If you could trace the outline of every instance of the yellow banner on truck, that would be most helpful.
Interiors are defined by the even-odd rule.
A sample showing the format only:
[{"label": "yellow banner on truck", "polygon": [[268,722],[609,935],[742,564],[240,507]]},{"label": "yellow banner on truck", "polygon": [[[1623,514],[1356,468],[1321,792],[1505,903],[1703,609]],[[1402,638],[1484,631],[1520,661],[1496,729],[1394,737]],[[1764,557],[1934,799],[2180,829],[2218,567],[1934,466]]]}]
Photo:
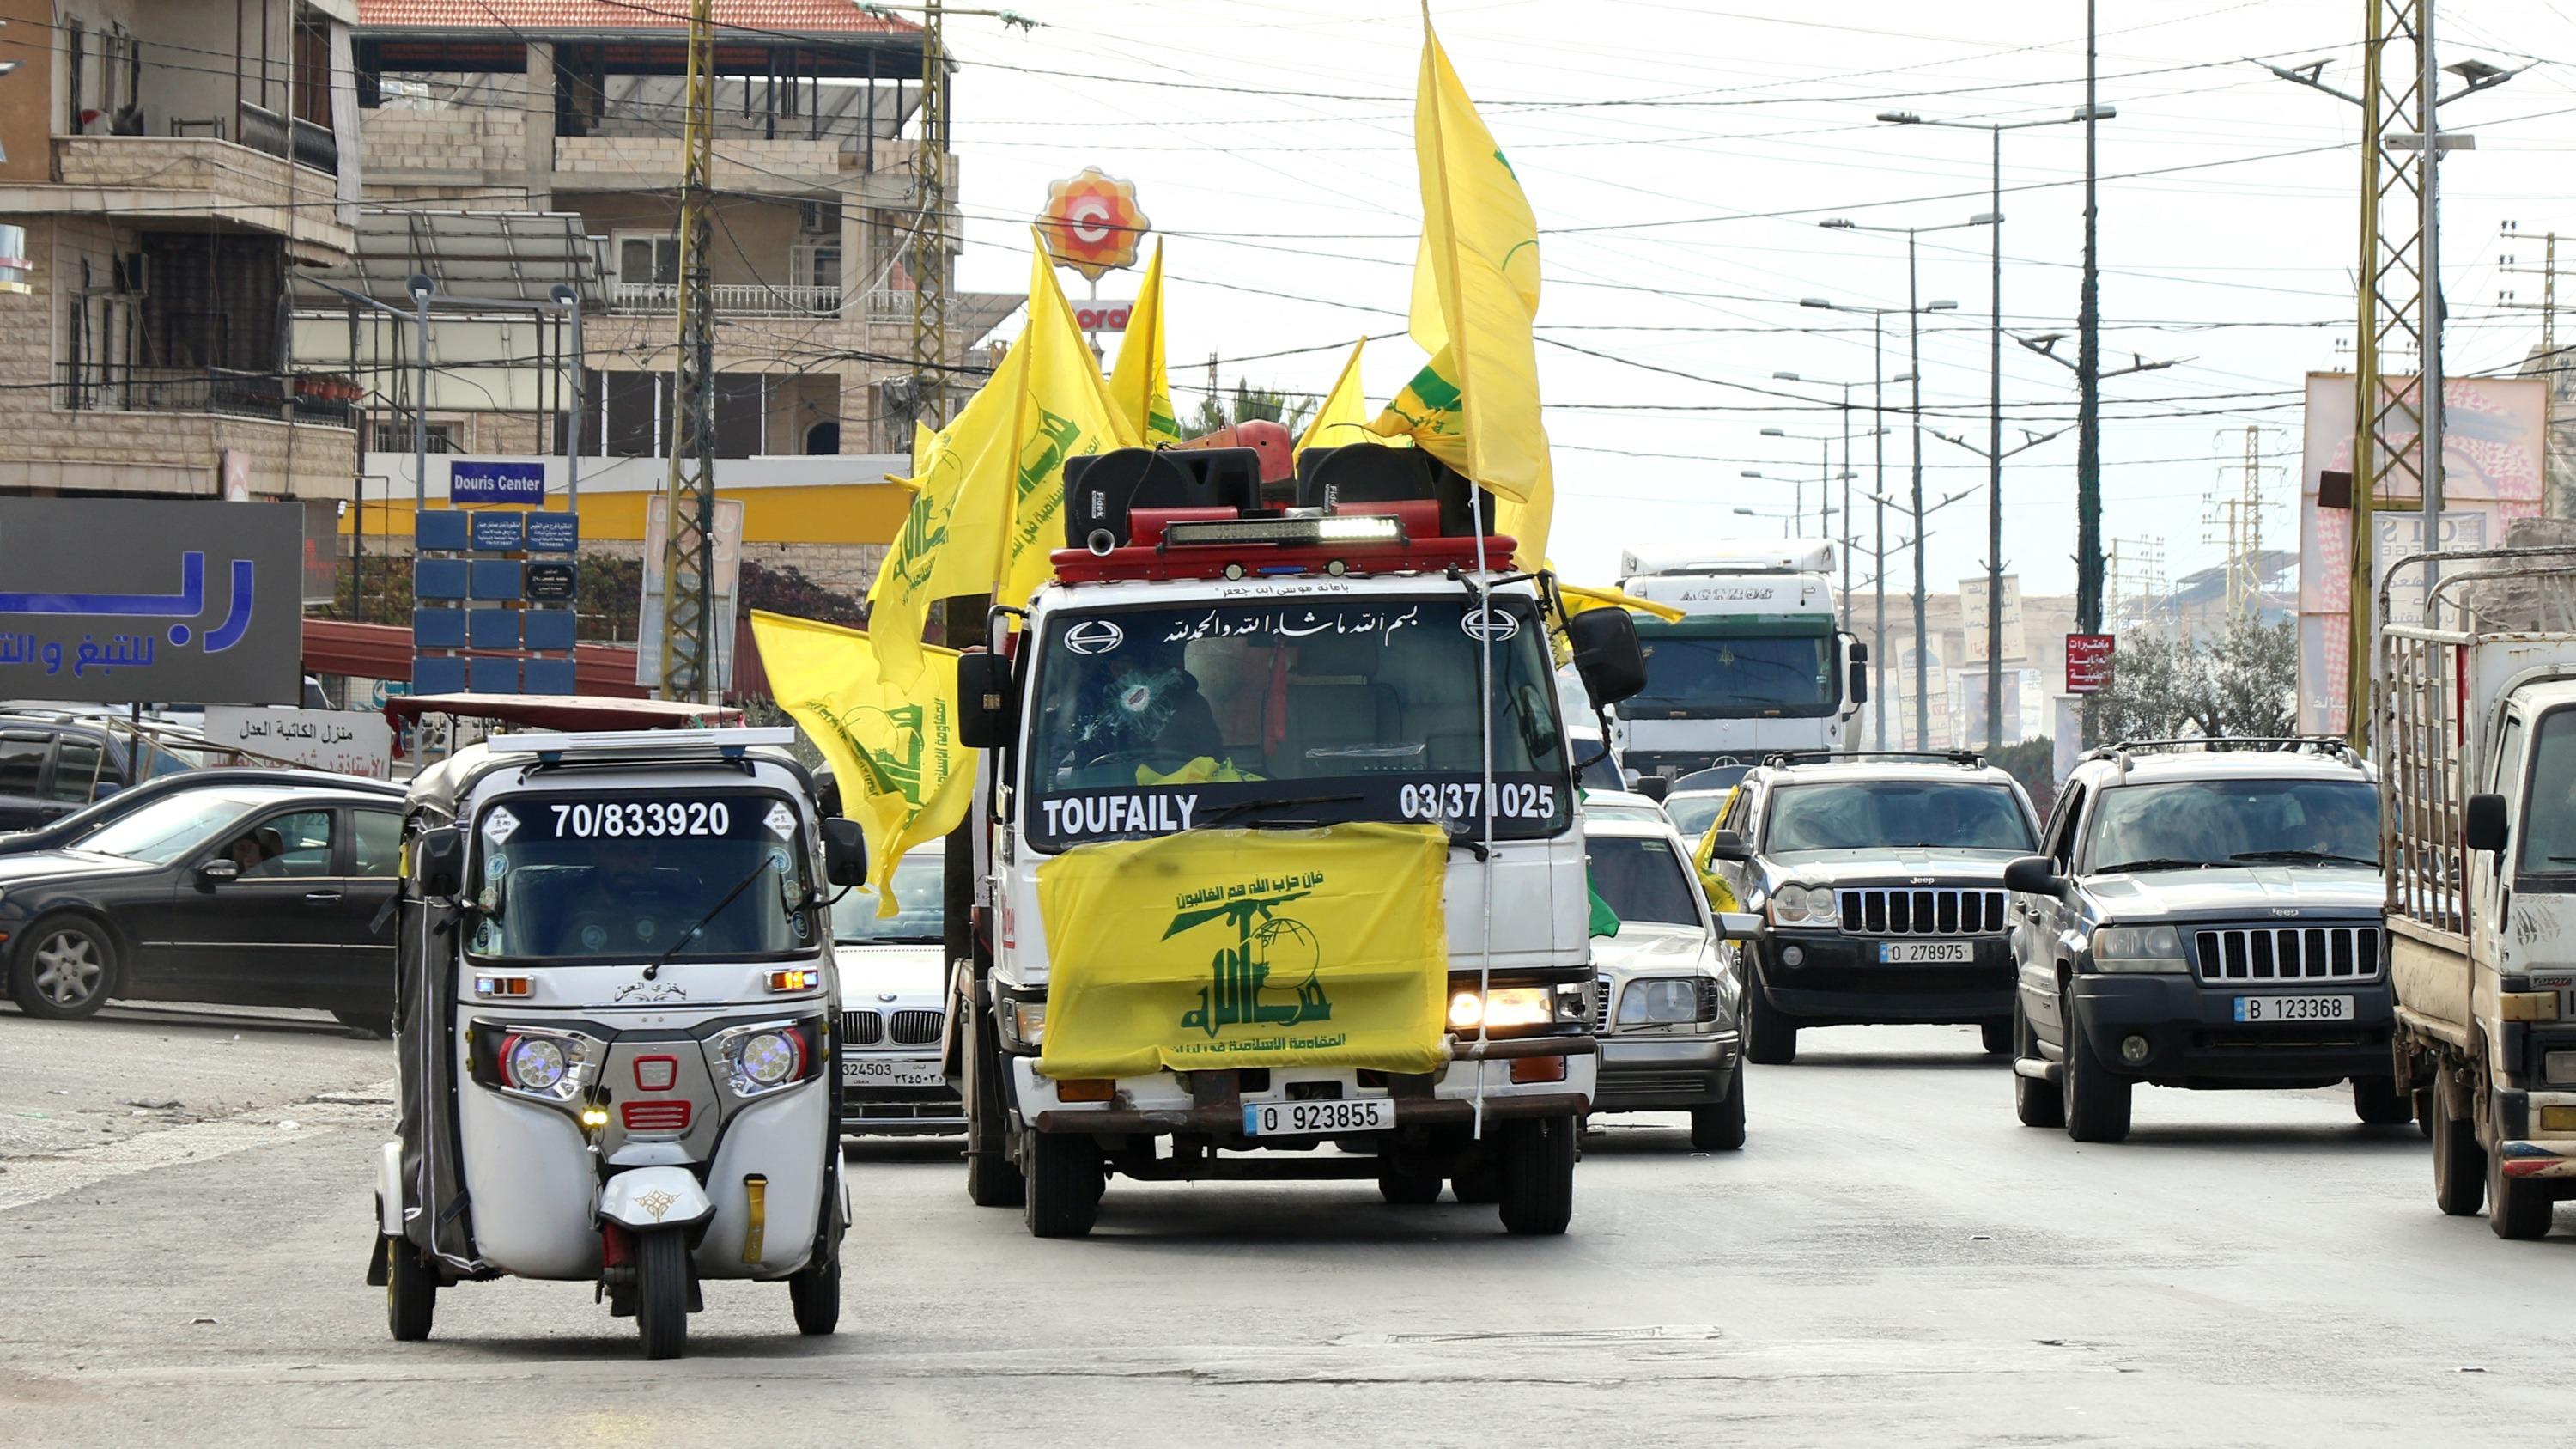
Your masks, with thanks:
[{"label": "yellow banner on truck", "polygon": [[1427,1073],[1445,1061],[1446,934],[1441,900],[1447,840],[1437,827],[1360,823],[1303,831],[1199,830],[1152,839],[1077,846],[1039,867],[1037,886],[1050,963],[1047,1022],[1038,1069],[1052,1079],[1135,1076],[1155,1071],[1305,1066]]}]

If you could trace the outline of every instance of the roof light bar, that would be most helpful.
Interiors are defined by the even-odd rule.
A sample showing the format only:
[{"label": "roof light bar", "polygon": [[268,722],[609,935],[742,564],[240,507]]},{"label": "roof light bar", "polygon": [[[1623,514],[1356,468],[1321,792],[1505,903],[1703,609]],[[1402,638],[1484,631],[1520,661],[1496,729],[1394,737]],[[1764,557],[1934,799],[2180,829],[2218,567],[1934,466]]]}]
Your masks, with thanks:
[{"label": "roof light bar", "polygon": [[1343,516],[1187,521],[1175,521],[1164,528],[1163,542],[1170,547],[1215,546],[1251,544],[1282,545],[1315,545],[1335,543],[1406,543],[1407,537],[1401,519],[1388,515]]}]

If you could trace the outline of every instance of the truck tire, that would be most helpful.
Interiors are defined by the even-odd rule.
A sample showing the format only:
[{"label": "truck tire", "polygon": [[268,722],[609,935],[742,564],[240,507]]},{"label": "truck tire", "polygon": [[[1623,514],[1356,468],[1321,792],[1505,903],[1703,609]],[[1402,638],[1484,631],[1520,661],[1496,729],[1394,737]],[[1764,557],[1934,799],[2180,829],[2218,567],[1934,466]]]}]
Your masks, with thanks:
[{"label": "truck tire", "polygon": [[387,1321],[391,1337],[398,1342],[426,1341],[432,1330],[438,1285],[437,1275],[419,1256],[405,1237],[389,1236],[382,1239],[386,1262]]},{"label": "truck tire", "polygon": [[2414,1115],[2414,1104],[2410,1093],[2400,1090],[2392,1078],[2351,1078],[2354,1110],[2359,1121],[2372,1126],[2402,1126],[2411,1122]]},{"label": "truck tire", "polygon": [[1005,1141],[1008,1119],[1000,1084],[1001,1058],[989,1022],[968,1003],[959,1004],[968,1038],[965,1051],[967,1109],[967,1190],[971,1203],[981,1207],[1016,1207],[1024,1204],[1026,1188],[1023,1170],[1007,1159]]},{"label": "truck tire", "polygon": [[[2058,1087],[2045,1079],[2028,1077],[2016,1071],[2014,1075],[2015,1110],[2018,1121],[2027,1127],[2061,1129],[2065,1126],[2064,1099]],[[2018,1060],[2043,1061],[2036,1036],[2017,993],[2013,1018]]]},{"label": "truck tire", "polygon": [[1741,1149],[1746,1139],[1746,1114],[1743,1065],[1740,1058],[1730,1072],[1724,1100],[1716,1104],[1694,1107],[1691,1114],[1691,1146],[1700,1151],[1729,1151]]},{"label": "truck tire", "polygon": [[2412,1110],[2420,1135],[2429,1141],[2433,1135],[2434,1129],[2432,1088],[2418,1087],[2412,1092]]},{"label": "truck tire", "polygon": [[2437,1206],[2445,1215],[2465,1217],[2478,1214],[2485,1199],[2486,1153],[2477,1140],[2473,1121],[2454,1116],[2449,1103],[2449,1095],[2437,1081],[2432,1089],[2434,1190]]},{"label": "truck tire", "polygon": [[685,1350],[690,1290],[690,1265],[686,1229],[662,1228],[637,1234],[636,1317],[644,1354],[648,1361],[679,1358]]},{"label": "truck tire", "polygon": [[2496,1237],[2511,1240],[2535,1240],[2547,1237],[2552,1227],[2555,1207],[2555,1185],[2540,1180],[2505,1176],[2502,1170],[2506,1160],[2501,1153],[2487,1153],[2484,1189],[2488,1202],[2490,1228]]},{"label": "truck tire", "polygon": [[1571,1218],[1579,1119],[1564,1117],[1509,1122],[1503,1134],[1499,1190],[1499,1215],[1506,1231],[1514,1235],[1558,1235],[1564,1232]]},{"label": "truck tire", "polygon": [[1040,1238],[1077,1238],[1092,1231],[1105,1184],[1100,1152],[1093,1140],[1083,1134],[1024,1132],[1021,1156],[1026,1188],[1022,1204],[1024,1223],[1031,1235]]},{"label": "truck tire", "polygon": [[2112,1143],[2123,1141],[2130,1131],[2132,1083],[2113,1075],[2093,1051],[2072,1010],[2070,997],[2062,1018],[2065,1023],[2065,1049],[2060,1082],[2066,1129],[2071,1139],[2081,1142]]},{"label": "truck tire", "polygon": [[1989,1056],[2008,1056],[2014,1046],[2012,1024],[2009,1019],[1983,1021],[1979,1024],[1982,1050]]},{"label": "truck tire", "polygon": [[1798,1028],[1794,1019],[1781,1014],[1768,1000],[1757,973],[1750,984],[1745,1007],[1744,1054],[1752,1062],[1768,1066],[1784,1066],[1794,1063],[1797,1051]]}]

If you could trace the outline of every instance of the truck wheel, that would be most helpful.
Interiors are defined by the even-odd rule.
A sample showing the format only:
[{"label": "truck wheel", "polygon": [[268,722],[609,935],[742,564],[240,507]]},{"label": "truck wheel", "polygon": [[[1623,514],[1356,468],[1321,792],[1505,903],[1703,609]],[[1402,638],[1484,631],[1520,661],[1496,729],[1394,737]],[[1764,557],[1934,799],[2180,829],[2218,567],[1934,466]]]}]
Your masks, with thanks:
[{"label": "truck wheel", "polygon": [[1984,1052],[1991,1056],[2008,1056],[2013,1049],[2012,1022],[2008,1019],[1984,1021],[1980,1023],[1981,1044]]},{"label": "truck wheel", "polygon": [[795,1323],[803,1336],[828,1336],[835,1332],[840,1313],[842,1277],[840,1262],[836,1251],[828,1261],[810,1264],[789,1277],[788,1284]]},{"label": "truck wheel", "polygon": [[1099,1149],[1089,1136],[1030,1132],[1023,1134],[1022,1162],[1026,1189],[1022,1202],[1024,1222],[1031,1235],[1042,1239],[1083,1237],[1092,1231],[1105,1184]]},{"label": "truck wheel", "polygon": [[1741,1149],[1746,1139],[1746,1117],[1743,1064],[1740,1058],[1730,1072],[1724,1100],[1716,1104],[1693,1107],[1691,1114],[1691,1144],[1694,1149],[1705,1151],[1728,1151]]},{"label": "truck wheel", "polygon": [[1796,1058],[1798,1030],[1794,1019],[1783,1015],[1769,1003],[1757,974],[1749,984],[1745,1012],[1745,1056],[1754,1063],[1768,1065],[1791,1065]]},{"label": "truck wheel", "polygon": [[2357,1118],[2366,1125],[2381,1126],[2407,1125],[2414,1116],[2414,1104],[2410,1093],[2399,1090],[2392,1078],[2370,1078],[2356,1077],[2351,1080],[2354,1108]]},{"label": "truck wheel", "polygon": [[2433,1092],[2431,1088],[2419,1087],[2412,1092],[2412,1112],[2421,1136],[2428,1140],[2432,1138],[2434,1131],[2433,1106]]},{"label": "truck wheel", "polygon": [[2486,1154],[2476,1137],[2473,1121],[2456,1117],[2450,1108],[2448,1095],[2438,1083],[2431,1089],[2433,1122],[2432,1133],[2435,1200],[2442,1213],[2452,1216],[2472,1216],[2479,1212],[2485,1197]]},{"label": "truck wheel", "polygon": [[423,1261],[405,1238],[388,1236],[382,1240],[386,1261],[387,1320],[391,1337],[398,1342],[421,1342],[431,1335],[438,1285],[437,1275]]},{"label": "truck wheel", "polygon": [[1572,1117],[1511,1121],[1503,1134],[1498,1209],[1505,1231],[1515,1235],[1556,1235],[1564,1233],[1571,1216],[1579,1121]]},{"label": "truck wheel", "polygon": [[1439,1175],[1395,1170],[1382,1170],[1377,1180],[1380,1193],[1386,1203],[1399,1206],[1422,1206],[1437,1202],[1444,1181]]},{"label": "truck wheel", "polygon": [[2502,1170],[2506,1160],[2500,1152],[2487,1154],[2484,1189],[2488,1200],[2490,1228],[2496,1237],[2511,1240],[2536,1240],[2546,1237],[2551,1229],[2555,1210],[2554,1185],[2537,1180],[2507,1177]]},{"label": "truck wheel", "polygon": [[2080,1142],[2116,1143],[2124,1140],[2130,1131],[2132,1083],[2114,1076],[2093,1051],[2072,1010],[2070,1000],[2062,1018],[2065,1023],[2065,1052],[2061,1077],[2063,1112],[2069,1137]]},{"label": "truck wheel", "polygon": [[685,1229],[664,1228],[637,1234],[636,1316],[645,1358],[652,1360],[678,1358],[686,1347],[690,1269]]},{"label": "truck wheel", "polygon": [[[2018,1070],[2014,1074],[2014,1095],[2017,1120],[2027,1127],[2062,1129],[2065,1125],[2064,1099],[2058,1087],[2044,1079],[2024,1076]],[[2017,992],[2013,1021],[2018,1060],[2043,1061],[2037,1039]]]},{"label": "truck wheel", "polygon": [[1004,1146],[1007,1118],[1000,1080],[1002,1066],[997,1044],[989,1040],[990,1025],[966,1003],[960,1005],[969,1039],[965,1050],[967,1114],[967,1190],[971,1202],[980,1207],[1012,1207],[1024,1204],[1025,1178],[1021,1168],[1008,1160]]}]

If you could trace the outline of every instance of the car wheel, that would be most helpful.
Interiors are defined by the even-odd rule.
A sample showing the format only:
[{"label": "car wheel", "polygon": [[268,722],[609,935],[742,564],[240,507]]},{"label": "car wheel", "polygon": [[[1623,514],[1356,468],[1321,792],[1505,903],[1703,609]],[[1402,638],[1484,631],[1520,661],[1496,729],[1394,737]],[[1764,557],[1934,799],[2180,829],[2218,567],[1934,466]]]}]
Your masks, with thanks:
[{"label": "car wheel", "polygon": [[1101,1155],[1097,1144],[1086,1135],[1029,1131],[1023,1135],[1021,1161],[1027,1185],[1022,1206],[1025,1226],[1031,1235],[1040,1238],[1078,1238],[1092,1231],[1105,1184]]},{"label": "car wheel", "polygon": [[1507,1122],[1502,1142],[1499,1212],[1504,1229],[1513,1235],[1561,1235],[1570,1223],[1579,1121],[1572,1117],[1563,1117]]},{"label": "car wheel", "polygon": [[116,984],[114,949],[102,927],[82,917],[57,915],[39,921],[26,932],[9,979],[12,998],[30,1015],[59,1020],[83,1019],[94,1015],[106,1004]]},{"label": "car wheel", "polygon": [[2123,1141],[2130,1131],[2132,1083],[2114,1075],[2093,1051],[2072,1010],[2070,997],[2063,1013],[2065,1050],[2061,1076],[2061,1093],[2066,1130],[2072,1139],[2083,1142],[2112,1143]]},{"label": "car wheel", "polygon": [[1757,972],[1748,983],[1745,1013],[1745,1057],[1759,1065],[1791,1065],[1796,1058],[1798,1030],[1795,1020],[1782,1014],[1770,1003]]},{"label": "car wheel", "polygon": [[[2058,1130],[2065,1126],[2064,1099],[2057,1085],[2044,1079],[2026,1076],[2016,1070],[2014,1074],[2015,1107],[2017,1119],[2025,1126]],[[2017,992],[2013,1020],[2017,1058],[2022,1061],[2043,1061],[2034,1029],[2028,1021],[2026,1012]]]},{"label": "car wheel", "polygon": [[2436,1204],[2446,1216],[2473,1216],[2480,1210],[2485,1198],[2486,1155],[2477,1138],[2473,1121],[2453,1115],[2448,1095],[2437,1081],[2431,1092],[2433,1163]]},{"label": "car wheel", "polygon": [[1741,1149],[1746,1139],[1746,1117],[1743,1064],[1740,1058],[1730,1072],[1725,1098],[1722,1102],[1693,1108],[1691,1114],[1691,1146],[1704,1151],[1728,1151]]},{"label": "car wheel", "polygon": [[2366,1125],[2383,1126],[2399,1126],[2408,1124],[2414,1116],[2414,1104],[2411,1094],[2398,1088],[2392,1078],[2356,1078],[2351,1079],[2354,1109],[2358,1120]]}]

